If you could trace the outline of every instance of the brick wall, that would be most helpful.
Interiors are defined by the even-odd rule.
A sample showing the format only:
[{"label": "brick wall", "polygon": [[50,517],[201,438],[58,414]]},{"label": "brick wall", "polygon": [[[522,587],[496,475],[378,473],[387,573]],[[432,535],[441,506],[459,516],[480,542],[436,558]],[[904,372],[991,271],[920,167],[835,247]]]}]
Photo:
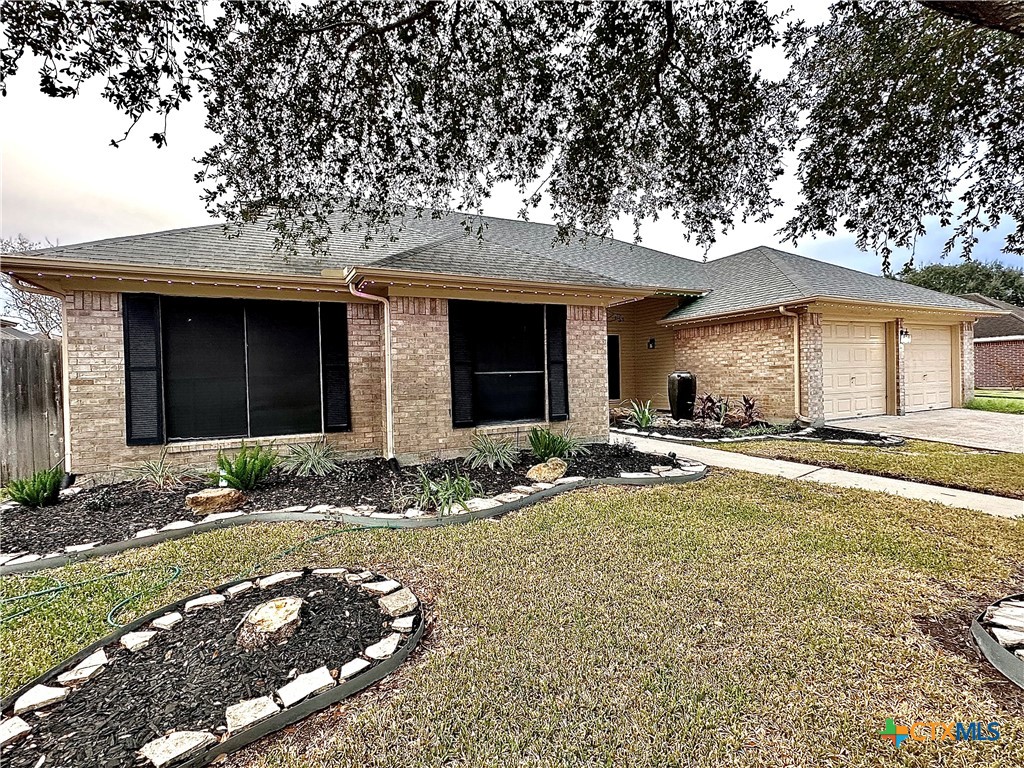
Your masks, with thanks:
[{"label": "brick wall", "polygon": [[[396,456],[404,462],[464,454],[475,431],[514,439],[523,447],[530,424],[493,425],[475,428],[454,429],[451,420],[451,386],[449,360],[448,307],[445,299],[395,297],[391,299],[392,367]],[[608,440],[606,335],[607,319],[604,307],[570,307],[567,313],[567,334],[570,418],[568,424],[576,436],[592,440]],[[561,429],[564,424],[555,424],[552,428]]]},{"label": "brick wall", "polygon": [[[81,474],[118,472],[160,455],[163,446],[126,446],[125,441],[125,393],[123,335],[120,294],[103,292],[75,291],[65,298],[66,395],[68,426],[66,450],[69,456],[69,470]],[[328,434],[328,439],[342,450],[355,455],[380,454],[383,442],[381,311],[377,306],[349,303],[348,308],[350,348],[352,432]],[[208,440],[195,442],[169,444],[168,454],[177,464],[201,467],[212,466],[219,449],[231,450],[241,444],[239,440]],[[310,436],[272,438],[276,445],[312,440]],[[259,439],[248,442],[268,442],[272,439]]]},{"label": "brick wall", "polygon": [[792,333],[792,318],[780,316],[706,326],[680,328],[675,331],[674,339],[677,368],[694,372],[697,378],[698,397],[708,392],[735,400],[744,395],[755,397],[767,417],[794,418],[794,356]]},{"label": "brick wall", "polygon": [[975,385],[980,388],[1024,388],[1024,339],[1008,341],[990,341],[974,342],[973,349],[975,364]]}]

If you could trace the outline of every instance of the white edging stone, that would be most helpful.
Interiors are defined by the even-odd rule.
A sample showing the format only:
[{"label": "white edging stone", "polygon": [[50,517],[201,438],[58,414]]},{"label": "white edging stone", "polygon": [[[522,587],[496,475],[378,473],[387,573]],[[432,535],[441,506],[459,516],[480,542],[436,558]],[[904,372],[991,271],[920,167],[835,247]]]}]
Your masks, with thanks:
[{"label": "white edging stone", "polygon": [[154,631],[136,631],[129,632],[121,636],[120,641],[120,645],[129,651],[134,652],[145,648],[157,633]]},{"label": "white edging stone", "polygon": [[339,679],[346,680],[358,674],[366,669],[370,666],[370,662],[365,659],[357,658],[343,664],[339,671]]},{"label": "white edging stone", "polygon": [[74,685],[85,681],[97,674],[108,661],[105,651],[101,648],[89,655],[71,670],[63,673],[57,677],[57,681],[64,685]]},{"label": "white edging stone", "polygon": [[376,660],[383,660],[388,658],[394,654],[403,636],[399,633],[392,633],[377,643],[370,646],[365,649],[364,653],[368,658]]},{"label": "white edging stone", "polygon": [[401,587],[400,583],[391,579],[387,579],[382,581],[366,583],[362,584],[362,589],[376,596],[384,596],[396,591]]},{"label": "white edging stone", "polygon": [[42,709],[60,701],[68,695],[68,688],[47,686],[40,684],[31,688],[16,700],[13,711],[16,716],[26,712]]},{"label": "white edging stone", "polygon": [[181,613],[177,612],[172,612],[156,618],[151,622],[151,626],[155,627],[156,629],[167,630],[171,629],[183,620]]},{"label": "white edging stone", "polygon": [[396,619],[391,623],[391,627],[396,631],[407,633],[412,631],[415,616],[411,614]]},{"label": "white edging stone", "polygon": [[286,583],[297,580],[304,574],[300,571],[287,571],[277,573],[257,580],[256,582],[260,589],[266,589],[276,585]]},{"label": "white edging stone", "polygon": [[202,609],[216,607],[223,605],[226,601],[225,595],[220,594],[210,594],[195,598],[186,602],[184,607],[185,613],[190,613],[198,611]]},{"label": "white edging stone", "polygon": [[245,581],[226,588],[225,593],[227,597],[232,598],[236,597],[254,588],[255,584],[251,581]]},{"label": "white edging stone", "polygon": [[204,731],[177,731],[147,743],[140,750],[141,754],[151,762],[156,768],[160,768],[183,759],[199,752],[216,743],[217,739],[211,733]]},{"label": "white edging stone", "polygon": [[226,708],[227,733],[231,735],[266,719],[281,711],[281,707],[269,695],[240,702]]},{"label": "white edging stone", "polygon": [[284,707],[289,707],[309,697],[330,689],[336,684],[327,667],[323,666],[313,671],[299,675],[296,679],[288,683],[275,692]]},{"label": "white edging stone", "polygon": [[187,520],[178,520],[167,524],[160,528],[160,532],[178,530],[189,528],[195,526],[194,522]]},{"label": "white edging stone", "polygon": [[415,609],[419,604],[418,598],[406,586],[398,591],[383,597],[378,600],[378,604],[380,608],[386,615],[397,618]]},{"label": "white edging stone", "polygon": [[6,719],[0,722],[0,749],[17,741],[26,735],[31,732],[31,728],[26,721],[19,717],[16,716]]}]

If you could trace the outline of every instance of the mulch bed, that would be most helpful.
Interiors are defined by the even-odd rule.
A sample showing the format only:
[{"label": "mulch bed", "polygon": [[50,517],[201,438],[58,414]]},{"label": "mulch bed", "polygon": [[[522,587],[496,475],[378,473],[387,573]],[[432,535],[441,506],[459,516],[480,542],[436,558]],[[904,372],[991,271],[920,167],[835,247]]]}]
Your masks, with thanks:
[{"label": "mulch bed", "polygon": [[[787,435],[794,435],[808,428],[797,422],[786,425],[757,425],[750,427],[724,427],[695,421],[674,425],[655,426],[648,429],[638,431],[638,436],[646,436],[653,432],[678,437],[699,440],[758,438],[768,434],[786,439]],[[877,439],[879,436],[859,431],[828,426],[814,427],[813,433],[805,436],[815,440],[828,441],[865,440]],[[617,429],[629,429],[632,425],[620,419],[611,426]]]},{"label": "mulch bed", "polygon": [[[96,542],[103,544],[130,539],[142,529],[157,528],[177,520],[201,521],[203,516],[194,514],[184,506],[185,495],[209,485],[196,480],[172,489],[158,490],[138,482],[123,482],[87,488],[55,505],[39,509],[16,508],[3,512],[3,533],[0,552],[31,552],[42,554],[59,551],[68,546]],[[418,484],[419,467],[432,477],[459,472],[470,477],[479,496],[490,496],[507,492],[515,485],[528,482],[524,473],[538,460],[525,450],[511,469],[470,468],[460,458],[395,469],[381,457],[344,462],[338,470],[326,476],[297,477],[277,469],[265,483],[247,495],[242,511],[271,510],[300,505],[330,504],[336,506],[372,505],[383,511],[400,511],[411,505],[408,496]],[[615,477],[621,472],[649,471],[651,465],[665,463],[665,457],[633,451],[629,446],[597,444],[589,446],[590,453],[569,459],[568,474],[589,477]]]},{"label": "mulch bed", "polygon": [[[33,712],[21,715],[32,727],[31,735],[4,752],[4,765],[10,768],[33,768],[45,754],[45,765],[120,767],[149,764],[136,755],[141,746],[174,730],[225,731],[225,708],[242,701],[269,695],[298,675],[325,665],[333,671],[391,632],[388,618],[380,610],[374,597],[336,577],[307,574],[303,579],[264,589],[255,588],[218,606],[186,615],[183,621],[168,631],[159,631],[147,647],[131,653],[118,645],[106,646],[108,665],[96,676],[71,692],[63,701],[45,710],[43,718]],[[250,652],[236,645],[235,630],[246,613],[261,602],[292,595],[305,599],[298,631],[284,643]]]}]

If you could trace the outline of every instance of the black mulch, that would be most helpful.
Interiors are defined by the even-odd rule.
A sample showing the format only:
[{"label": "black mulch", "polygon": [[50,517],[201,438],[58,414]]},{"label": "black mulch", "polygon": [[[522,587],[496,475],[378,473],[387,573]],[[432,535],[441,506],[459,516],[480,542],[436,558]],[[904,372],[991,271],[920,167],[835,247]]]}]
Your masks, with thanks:
[{"label": "black mulch", "polygon": [[[95,542],[110,543],[129,539],[145,528],[158,528],[177,520],[202,521],[183,504],[186,495],[205,486],[198,481],[162,491],[137,482],[124,482],[87,488],[53,506],[37,510],[18,508],[3,513],[0,551],[45,554],[62,550],[66,546]],[[419,466],[405,466],[396,471],[382,457],[344,462],[338,470],[326,476],[297,477],[277,469],[263,485],[249,494],[242,511],[281,509],[297,505],[331,504],[337,506],[373,505],[384,511],[405,509],[413,503],[408,497],[417,485]],[[621,472],[648,471],[651,465],[664,463],[666,458],[633,451],[628,446],[599,444],[590,446],[590,453],[569,459],[568,474],[589,477],[615,477]],[[513,485],[528,483],[525,473],[537,460],[528,452],[522,452],[512,469],[490,469],[485,465],[472,470],[460,459],[430,462],[421,466],[432,477],[459,472],[470,476],[478,494],[486,496],[509,491]]]},{"label": "black mulch", "polygon": [[[642,436],[655,432],[665,435],[694,439],[749,438],[759,437],[766,434],[777,435],[784,437],[805,430],[806,426],[796,422],[785,425],[757,425],[750,427],[725,427],[705,425],[699,421],[676,426],[659,426],[640,431],[637,435]],[[816,427],[808,437],[818,440],[840,441],[850,439],[877,440],[878,436],[870,433],[834,427]],[[613,426],[619,429],[629,429],[632,425],[619,419]]]},{"label": "black mulch", "polygon": [[[298,581],[264,590],[253,589],[219,606],[188,615],[173,630],[159,631],[146,648],[132,653],[116,645],[105,648],[109,661],[103,672],[73,691],[42,718],[32,713],[22,716],[33,728],[31,735],[3,752],[6,768],[32,768],[43,754],[47,766],[135,766],[146,762],[135,755],[144,744],[173,730],[224,731],[226,707],[245,700],[270,695],[296,675],[325,665],[333,671],[390,632],[387,617],[382,614],[372,596],[333,577],[308,575]],[[284,644],[250,652],[236,646],[235,629],[248,610],[272,598],[295,595],[305,600],[297,633]]]}]

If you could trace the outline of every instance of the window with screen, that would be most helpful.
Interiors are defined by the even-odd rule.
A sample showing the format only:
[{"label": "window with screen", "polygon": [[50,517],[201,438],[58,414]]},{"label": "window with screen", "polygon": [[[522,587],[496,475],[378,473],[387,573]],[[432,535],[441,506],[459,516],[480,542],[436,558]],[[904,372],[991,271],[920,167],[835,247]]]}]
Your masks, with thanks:
[{"label": "window with screen", "polygon": [[556,327],[561,309],[561,338],[564,346],[565,308],[549,308],[544,305],[462,301],[449,301],[449,325],[452,380],[452,408],[453,424],[458,427],[510,421],[543,420],[548,402],[547,396],[551,370],[549,333],[552,324],[547,310],[552,309]]},{"label": "window with screen", "polygon": [[350,426],[346,305],[304,302],[216,299],[126,294],[124,319],[127,397],[127,438],[131,444],[157,444],[170,440],[252,437],[348,430]]}]

